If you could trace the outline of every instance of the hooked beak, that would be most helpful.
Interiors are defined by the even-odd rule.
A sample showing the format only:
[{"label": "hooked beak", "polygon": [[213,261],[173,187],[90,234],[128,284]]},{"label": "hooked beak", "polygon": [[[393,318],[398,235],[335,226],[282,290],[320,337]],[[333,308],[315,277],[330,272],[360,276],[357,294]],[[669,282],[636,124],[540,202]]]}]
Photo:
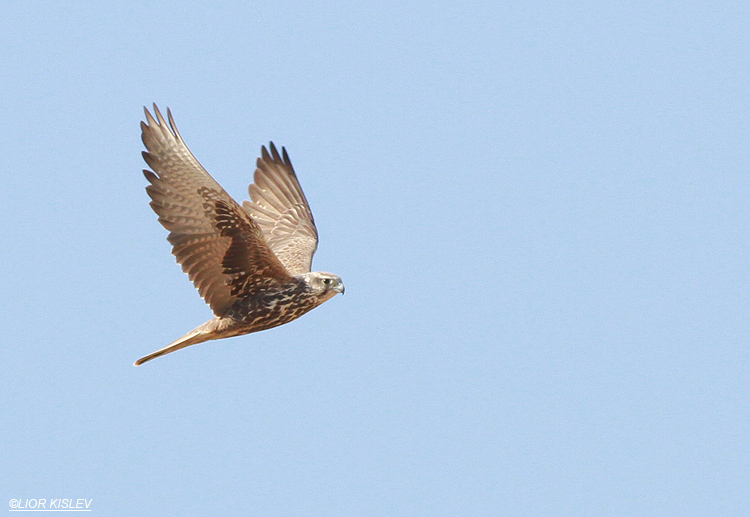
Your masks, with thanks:
[{"label": "hooked beak", "polygon": [[342,294],[343,295],[345,291],[345,287],[344,287],[343,283],[340,282],[333,287],[333,290]]}]

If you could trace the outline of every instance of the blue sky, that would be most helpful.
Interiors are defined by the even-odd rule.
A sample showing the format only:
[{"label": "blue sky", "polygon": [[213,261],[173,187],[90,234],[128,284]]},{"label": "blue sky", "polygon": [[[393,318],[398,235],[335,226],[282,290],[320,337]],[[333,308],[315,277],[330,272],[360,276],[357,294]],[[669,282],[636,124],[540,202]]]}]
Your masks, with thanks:
[{"label": "blue sky", "polygon": [[[18,2],[0,7],[0,114],[1,313],[3,378],[0,466],[2,505],[13,499],[93,499],[91,515],[742,515],[749,508],[750,429],[748,259],[750,8],[743,2],[450,2],[270,3]],[[132,361],[172,341],[210,317],[210,311],[177,265],[144,192],[139,124],[142,105],[169,106],[192,152],[237,201],[245,199],[259,148],[270,140],[287,148],[315,215],[321,240],[313,268],[341,275],[347,292],[293,323],[269,331],[191,347],[134,369]]]}]

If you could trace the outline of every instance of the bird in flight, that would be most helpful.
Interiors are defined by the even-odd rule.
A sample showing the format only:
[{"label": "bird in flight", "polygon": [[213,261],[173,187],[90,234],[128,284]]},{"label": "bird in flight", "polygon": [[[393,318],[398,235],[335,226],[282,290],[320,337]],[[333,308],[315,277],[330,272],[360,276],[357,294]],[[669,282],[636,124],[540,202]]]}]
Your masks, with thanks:
[{"label": "bird in flight", "polygon": [[142,139],[146,149],[142,154],[150,169],[142,171],[150,184],[146,189],[159,221],[169,232],[168,239],[178,262],[214,313],[214,317],[165,347],[137,360],[135,366],[185,347],[207,341],[252,333],[278,326],[296,319],[345,289],[339,276],[324,272],[311,272],[311,262],[319,240],[313,217],[285,148],[279,153],[274,144],[262,147],[253,182],[248,188],[250,200],[238,205],[204,169],[189,150],[177,129],[169,108],[167,112],[168,124],[154,103],[154,116],[144,107],[146,121],[141,123]]}]

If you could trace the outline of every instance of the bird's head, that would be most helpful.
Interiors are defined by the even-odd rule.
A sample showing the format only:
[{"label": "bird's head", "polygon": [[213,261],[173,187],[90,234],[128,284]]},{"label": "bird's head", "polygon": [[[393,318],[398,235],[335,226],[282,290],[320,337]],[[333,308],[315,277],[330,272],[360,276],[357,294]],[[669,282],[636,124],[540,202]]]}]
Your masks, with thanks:
[{"label": "bird's head", "polygon": [[334,274],[325,272],[312,272],[301,275],[302,279],[306,284],[309,291],[320,297],[328,299],[339,293],[343,294],[345,289],[342,281],[340,277]]}]

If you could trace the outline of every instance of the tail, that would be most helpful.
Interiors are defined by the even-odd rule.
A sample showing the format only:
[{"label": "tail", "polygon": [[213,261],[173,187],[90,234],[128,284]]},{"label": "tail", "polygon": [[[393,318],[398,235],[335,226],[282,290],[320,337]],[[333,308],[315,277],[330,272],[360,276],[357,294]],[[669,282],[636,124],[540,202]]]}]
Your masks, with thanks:
[{"label": "tail", "polygon": [[134,362],[134,366],[138,366],[153,359],[189,346],[221,337],[216,331],[219,324],[219,318],[214,318],[204,323],[180,338],[163,348],[141,358]]}]

